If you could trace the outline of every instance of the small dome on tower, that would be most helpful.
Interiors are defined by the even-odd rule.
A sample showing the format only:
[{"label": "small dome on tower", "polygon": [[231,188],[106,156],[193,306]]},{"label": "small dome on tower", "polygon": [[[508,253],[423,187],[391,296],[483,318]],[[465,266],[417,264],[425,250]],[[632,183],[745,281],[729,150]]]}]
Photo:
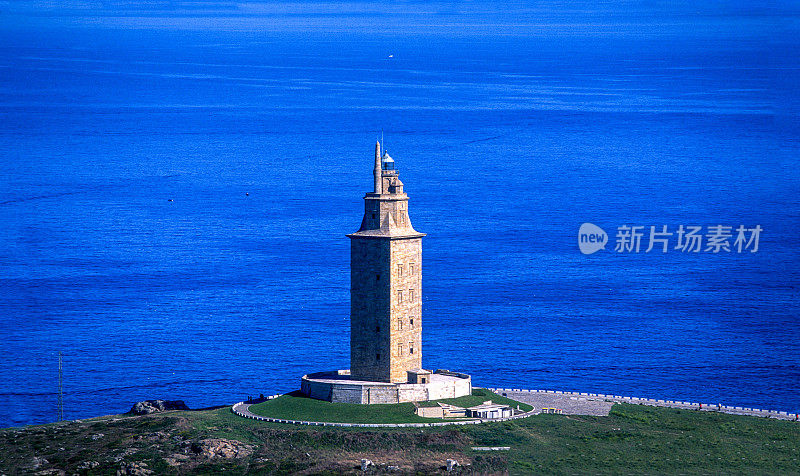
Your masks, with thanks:
[{"label": "small dome on tower", "polygon": [[395,168],[394,161],[387,152],[385,152],[382,159],[382,169],[385,170],[394,170]]}]

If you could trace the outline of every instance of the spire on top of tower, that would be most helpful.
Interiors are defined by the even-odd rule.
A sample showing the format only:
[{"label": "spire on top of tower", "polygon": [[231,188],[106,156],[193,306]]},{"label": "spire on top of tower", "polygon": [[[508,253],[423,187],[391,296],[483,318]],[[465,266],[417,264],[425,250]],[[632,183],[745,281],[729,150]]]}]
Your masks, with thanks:
[{"label": "spire on top of tower", "polygon": [[376,141],[375,150],[374,167],[373,171],[374,179],[374,194],[383,194],[382,185],[381,158],[381,146],[379,141]]}]

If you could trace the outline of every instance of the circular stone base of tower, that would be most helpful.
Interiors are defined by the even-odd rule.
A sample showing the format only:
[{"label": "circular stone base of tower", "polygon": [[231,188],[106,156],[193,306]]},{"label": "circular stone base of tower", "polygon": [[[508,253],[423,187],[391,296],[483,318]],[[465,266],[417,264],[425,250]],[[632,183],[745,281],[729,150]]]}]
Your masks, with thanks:
[{"label": "circular stone base of tower", "polygon": [[427,373],[424,383],[391,383],[356,380],[351,379],[349,370],[338,371],[322,372],[304,375],[301,379],[301,392],[308,397],[338,403],[373,404],[386,404],[435,400],[471,395],[472,391],[470,375],[444,370],[437,370],[432,373]]}]

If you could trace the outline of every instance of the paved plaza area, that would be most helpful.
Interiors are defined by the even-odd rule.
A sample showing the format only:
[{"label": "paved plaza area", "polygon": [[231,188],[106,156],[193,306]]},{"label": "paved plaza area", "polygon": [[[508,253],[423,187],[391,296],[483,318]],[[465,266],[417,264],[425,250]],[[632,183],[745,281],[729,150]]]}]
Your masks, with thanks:
[{"label": "paved plaza area", "polygon": [[548,390],[536,390],[489,388],[491,391],[534,406],[536,411],[545,408],[555,408],[563,410],[564,414],[605,416],[609,413],[611,406],[615,403],[624,403],[702,411],[709,411],[730,414],[760,417],[794,421],[800,421],[800,414],[783,411],[768,410],[747,407],[729,406],[718,403],[703,403],[600,394],[556,391]]},{"label": "paved plaza area", "polygon": [[546,393],[506,390],[497,391],[497,393],[515,400],[532,405],[536,411],[540,411],[545,408],[554,408],[562,411],[563,414],[576,415],[584,415],[607,416],[614,403],[596,397],[578,396],[567,394]]}]

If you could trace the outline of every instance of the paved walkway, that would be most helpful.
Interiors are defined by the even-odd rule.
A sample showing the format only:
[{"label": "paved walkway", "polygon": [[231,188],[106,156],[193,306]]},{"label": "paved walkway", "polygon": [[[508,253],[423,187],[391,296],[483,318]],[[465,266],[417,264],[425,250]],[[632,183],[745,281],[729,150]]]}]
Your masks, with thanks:
[{"label": "paved walkway", "polygon": [[[489,422],[505,421],[525,418],[540,413],[536,410],[506,418],[459,420],[428,423],[369,424],[355,423],[315,422],[310,421],[290,420],[266,417],[254,414],[248,410],[253,403],[240,402],[233,405],[232,410],[233,413],[243,417],[263,421],[300,425],[317,426],[350,427],[376,428],[387,427],[397,428],[414,427],[432,427],[456,425],[462,425],[479,424]],[[267,398],[266,400],[275,398],[281,395],[274,395]]]},{"label": "paved walkway", "polygon": [[503,391],[495,392],[518,401],[532,405],[536,409],[551,408],[555,408],[563,411],[563,414],[576,415],[584,415],[607,416],[614,403],[601,399],[581,397],[566,394],[546,393],[519,391]]},{"label": "paved walkway", "polygon": [[[511,417],[499,419],[479,419],[448,421],[432,423],[374,424],[339,423],[331,422],[316,422],[271,418],[257,415],[249,411],[250,403],[239,402],[232,406],[232,412],[243,417],[264,421],[300,425],[346,427],[428,427],[476,424],[525,418],[540,413],[543,408],[556,408],[562,410],[564,414],[607,416],[614,403],[625,403],[692,410],[717,412],[794,421],[800,420],[800,415],[793,413],[741,407],[734,407],[717,404],[704,404],[700,403],[599,394],[542,390],[507,389],[501,388],[487,388],[494,392],[533,406],[533,411]],[[281,395],[272,395],[267,400],[275,398]]]},{"label": "paved walkway", "polygon": [[542,390],[505,389],[500,388],[489,388],[489,390],[532,405],[538,408],[553,407],[563,409],[565,414],[588,415],[607,415],[613,403],[625,403],[703,411],[719,412],[728,414],[752,416],[794,421],[799,421],[800,415],[793,413],[758,409],[746,407],[735,407],[718,404],[712,404],[667,400],[660,400],[644,398],[599,394]]}]

